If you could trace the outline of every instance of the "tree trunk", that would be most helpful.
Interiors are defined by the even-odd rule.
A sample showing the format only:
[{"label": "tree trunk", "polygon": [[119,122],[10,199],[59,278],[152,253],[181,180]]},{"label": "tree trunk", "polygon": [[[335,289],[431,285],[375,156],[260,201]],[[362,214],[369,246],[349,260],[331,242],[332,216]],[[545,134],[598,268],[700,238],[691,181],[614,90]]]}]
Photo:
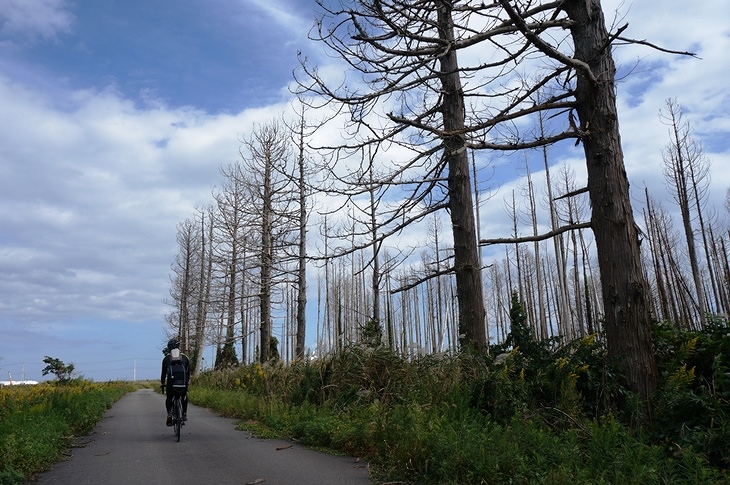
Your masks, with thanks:
[{"label": "tree trunk", "polygon": [[595,236],[600,269],[605,313],[605,329],[609,356],[620,362],[627,387],[638,394],[646,404],[657,387],[657,370],[652,349],[650,295],[640,259],[638,235],[630,203],[628,181],[624,167],[615,96],[615,69],[600,0],[568,0],[562,6],[574,23],[571,28],[575,49],[575,58],[589,65],[593,80],[585,71],[579,71],[576,90],[577,109],[582,129],[588,132],[583,141],[586,158],[589,194],[592,205],[592,225]]},{"label": "tree trunk", "polygon": [[468,158],[463,134],[465,126],[465,108],[458,67],[456,50],[449,47],[454,43],[454,30],[451,2],[441,2],[438,7],[438,22],[439,36],[449,44],[439,57],[440,67],[440,79],[443,90],[442,114],[445,135],[444,144],[444,156],[448,166],[449,205],[454,238],[454,261],[459,309],[459,341],[462,349],[471,345],[479,349],[485,349],[487,345],[484,322],[485,316],[481,276],[481,263],[478,258],[478,254]]},{"label": "tree trunk", "polygon": [[295,356],[296,360],[303,360],[305,356],[306,316],[306,295],[307,291],[306,270],[307,251],[306,246],[307,220],[305,174],[304,129],[305,122],[303,112],[300,120],[299,143],[299,157],[298,161],[299,175],[298,183],[299,207],[299,253],[298,257],[297,288],[296,333]]},{"label": "tree trunk", "polygon": [[213,261],[212,252],[213,223],[210,219],[207,226],[208,234],[208,238],[206,242],[206,233],[205,212],[201,210],[201,256],[199,282],[199,296],[197,304],[195,344],[195,361],[193,365],[193,376],[197,376],[202,369],[203,359],[203,351],[205,344],[205,336],[208,311],[208,307],[210,299],[212,278],[212,265]]},{"label": "tree trunk", "polygon": [[261,236],[260,271],[260,292],[259,296],[260,310],[260,362],[265,363],[270,359],[271,331],[271,297],[273,256],[272,251],[272,218],[271,169],[272,160],[268,159],[265,162],[262,193]]},{"label": "tree trunk", "polygon": [[[546,314],[545,308],[546,306],[545,301],[543,281],[540,260],[540,245],[539,241],[535,241],[533,246],[535,271],[534,281],[536,286],[537,296],[537,305],[532,305],[537,315],[537,319],[535,325],[537,335],[539,339],[544,339],[548,337]],[[537,211],[533,184],[528,164],[526,164],[529,197],[531,218],[533,233],[534,237],[538,236],[538,228]]]}]

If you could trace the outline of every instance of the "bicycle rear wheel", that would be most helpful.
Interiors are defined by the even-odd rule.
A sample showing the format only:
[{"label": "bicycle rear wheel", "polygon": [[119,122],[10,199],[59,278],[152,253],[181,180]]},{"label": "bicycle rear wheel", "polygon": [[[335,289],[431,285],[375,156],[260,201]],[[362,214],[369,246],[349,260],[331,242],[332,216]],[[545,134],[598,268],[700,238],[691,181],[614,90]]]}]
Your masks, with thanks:
[{"label": "bicycle rear wheel", "polygon": [[173,402],[173,410],[174,430],[177,441],[179,442],[181,438],[182,414],[182,405],[180,397],[176,396]]}]

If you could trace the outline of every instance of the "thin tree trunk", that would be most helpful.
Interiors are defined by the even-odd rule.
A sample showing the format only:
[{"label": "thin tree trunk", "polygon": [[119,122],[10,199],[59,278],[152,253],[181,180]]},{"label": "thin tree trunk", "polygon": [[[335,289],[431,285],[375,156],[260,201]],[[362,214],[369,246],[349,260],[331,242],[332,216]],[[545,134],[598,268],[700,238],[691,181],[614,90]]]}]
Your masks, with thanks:
[{"label": "thin tree trunk", "polygon": [[[203,359],[203,350],[205,345],[206,325],[211,292],[213,259],[212,254],[213,226],[212,219],[208,224],[208,238],[206,243],[205,212],[201,211],[201,256],[199,282],[200,295],[197,304],[195,347],[195,361],[193,375],[195,376],[199,375],[202,369]],[[206,247],[208,250],[206,254]]]},{"label": "thin tree trunk", "polygon": [[296,328],[295,359],[300,360],[304,360],[305,356],[306,334],[306,316],[307,294],[306,266],[307,262],[307,225],[308,217],[306,203],[306,194],[304,136],[304,130],[305,122],[303,111],[300,119],[298,168],[299,172],[298,183],[299,212],[298,216],[299,228],[299,232],[297,270],[297,295]]},{"label": "thin tree trunk", "polygon": [[[260,335],[259,362],[264,363],[270,359],[271,339],[271,298],[273,257],[272,224],[273,210],[272,206],[271,167],[273,161],[268,156],[264,166],[262,193],[261,232],[261,245],[259,261],[260,267],[259,297],[260,315]],[[262,147],[265,151],[268,147]]]},{"label": "thin tree trunk", "polygon": [[[540,245],[539,241],[534,241],[535,272],[535,277],[537,288],[538,301],[535,309],[537,313],[538,317],[539,330],[538,335],[542,338],[546,338],[548,334],[545,310],[545,299],[540,260]],[[532,224],[533,232],[533,236],[538,236],[538,230],[537,211],[535,201],[534,187],[532,181],[529,167],[527,167],[527,173]]]}]

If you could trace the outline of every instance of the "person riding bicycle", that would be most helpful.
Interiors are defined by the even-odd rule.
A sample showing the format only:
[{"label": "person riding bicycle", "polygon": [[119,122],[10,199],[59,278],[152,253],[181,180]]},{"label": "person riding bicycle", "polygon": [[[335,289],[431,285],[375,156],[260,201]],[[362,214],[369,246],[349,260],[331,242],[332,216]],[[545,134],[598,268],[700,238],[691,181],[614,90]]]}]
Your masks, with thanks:
[{"label": "person riding bicycle", "polygon": [[[167,351],[165,356],[162,361],[161,382],[161,386],[166,395],[166,400],[165,402],[167,414],[166,426],[173,426],[172,415],[171,413],[172,409],[173,396],[177,393],[181,397],[183,410],[183,421],[187,421],[187,390],[189,382],[189,372],[190,366],[188,357],[179,351],[180,343],[178,339],[174,338],[167,343]],[[178,370],[182,370],[182,377],[175,375]]]}]

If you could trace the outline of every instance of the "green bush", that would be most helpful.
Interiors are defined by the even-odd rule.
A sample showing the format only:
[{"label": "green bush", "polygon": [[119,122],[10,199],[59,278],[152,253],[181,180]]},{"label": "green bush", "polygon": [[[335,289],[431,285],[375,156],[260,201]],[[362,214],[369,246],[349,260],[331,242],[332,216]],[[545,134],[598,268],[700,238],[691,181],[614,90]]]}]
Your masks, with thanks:
[{"label": "green bush", "polygon": [[407,483],[546,483],[673,483],[724,483],[730,447],[730,422],[728,418],[730,334],[726,321],[715,319],[701,332],[684,332],[662,322],[654,328],[660,387],[654,404],[653,424],[642,429],[631,422],[633,395],[620,385],[621,377],[608,359],[604,344],[592,335],[566,343],[560,338],[537,342],[524,323],[519,300],[513,302],[513,330],[504,346],[493,346],[488,355],[468,351],[403,359],[382,346],[350,345],[334,356],[286,366],[244,367],[202,377],[191,390],[191,400],[245,420],[255,420],[272,433],[312,446],[335,449],[373,461],[383,473],[385,480]]},{"label": "green bush", "polygon": [[488,363],[469,379],[473,405],[490,415],[499,422],[510,421],[515,415],[534,414],[543,410],[557,408],[571,418],[586,417],[595,418],[616,412],[617,404],[625,399],[627,392],[620,384],[621,380],[616,366],[609,362],[604,344],[592,335],[566,343],[558,336],[540,341],[536,339],[527,324],[522,305],[517,296],[513,294],[511,313],[511,332],[503,344],[490,347],[490,356],[480,358]]},{"label": "green bush", "polygon": [[691,449],[703,455],[713,466],[730,468],[730,328],[726,319],[712,318],[703,330],[697,331],[684,331],[676,328],[667,322],[659,322],[654,326],[655,350],[661,375],[661,385],[656,398],[653,432],[656,440],[665,444],[669,453],[678,450]]},{"label": "green bush", "polygon": [[19,483],[32,474],[44,471],[57,461],[60,454],[68,445],[70,437],[87,433],[108,408],[124,394],[135,388],[132,384],[122,383],[94,384],[80,379],[73,379],[62,382],[46,383],[33,386],[14,386],[0,389],[0,483]]}]

